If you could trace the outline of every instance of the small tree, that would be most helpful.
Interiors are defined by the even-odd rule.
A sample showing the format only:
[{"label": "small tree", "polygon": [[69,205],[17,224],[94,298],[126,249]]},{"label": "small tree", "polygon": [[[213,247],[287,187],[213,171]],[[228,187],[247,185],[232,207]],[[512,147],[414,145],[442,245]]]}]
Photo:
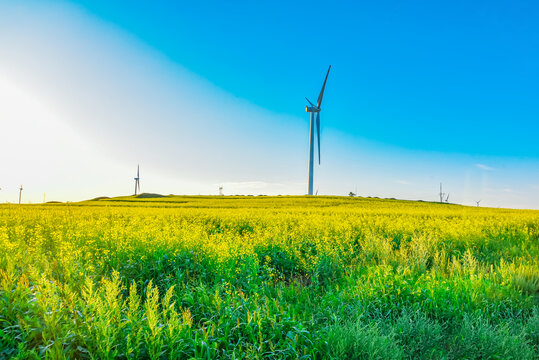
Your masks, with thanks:
[{"label": "small tree", "polygon": [[349,194],[347,194],[351,197],[355,197],[357,195],[353,192],[349,192]]}]

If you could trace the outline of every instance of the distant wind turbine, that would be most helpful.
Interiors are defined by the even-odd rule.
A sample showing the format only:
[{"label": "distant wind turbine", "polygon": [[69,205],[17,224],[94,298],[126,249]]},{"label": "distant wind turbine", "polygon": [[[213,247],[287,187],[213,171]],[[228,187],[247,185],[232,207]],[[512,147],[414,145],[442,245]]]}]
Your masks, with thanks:
[{"label": "distant wind turbine", "polygon": [[21,204],[21,199],[23,188],[21,183],[19,190],[19,204]]},{"label": "distant wind turbine", "polygon": [[440,203],[444,202],[443,201],[443,198],[445,194],[445,193],[442,192],[442,183],[440,183],[440,194],[439,192],[440,199]]},{"label": "distant wind turbine", "polygon": [[477,205],[477,207],[479,207],[479,203],[483,200],[478,200],[480,201],[475,201]]},{"label": "distant wind turbine", "polygon": [[140,193],[140,178],[139,169],[139,165],[137,165],[137,176],[134,178],[135,182],[135,197],[137,194],[137,189]]},{"label": "distant wind turbine", "polygon": [[320,117],[321,105],[324,92],[327,80],[331,67],[330,65],[327,72],[322,88],[317,101],[317,103],[315,106],[307,97],[306,99],[309,104],[306,108],[306,112],[310,112],[310,131],[309,154],[309,174],[308,195],[313,195],[313,178],[314,156],[314,141],[315,119],[314,115],[316,112],[316,125],[318,144],[318,153],[319,165],[320,163]]}]

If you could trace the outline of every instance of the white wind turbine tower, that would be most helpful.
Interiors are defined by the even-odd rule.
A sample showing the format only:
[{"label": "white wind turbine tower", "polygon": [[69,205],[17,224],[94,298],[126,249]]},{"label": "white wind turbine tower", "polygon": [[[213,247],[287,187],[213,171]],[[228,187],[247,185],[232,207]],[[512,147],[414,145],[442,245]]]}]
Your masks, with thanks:
[{"label": "white wind turbine tower", "polygon": [[21,183],[19,190],[19,204],[21,204],[21,199],[23,188]]},{"label": "white wind turbine tower", "polygon": [[137,194],[137,188],[140,193],[140,180],[139,169],[139,165],[137,165],[137,176],[134,178],[135,182],[135,197]]},{"label": "white wind turbine tower", "polygon": [[316,125],[318,144],[318,153],[319,165],[320,163],[320,117],[321,105],[325,87],[327,80],[331,67],[330,65],[327,72],[322,88],[317,101],[317,104],[315,105],[308,99],[306,99],[310,106],[306,106],[306,112],[310,112],[310,130],[309,153],[309,176],[308,191],[308,195],[313,195],[313,178],[314,156],[314,136],[315,120],[314,115],[316,112]]}]

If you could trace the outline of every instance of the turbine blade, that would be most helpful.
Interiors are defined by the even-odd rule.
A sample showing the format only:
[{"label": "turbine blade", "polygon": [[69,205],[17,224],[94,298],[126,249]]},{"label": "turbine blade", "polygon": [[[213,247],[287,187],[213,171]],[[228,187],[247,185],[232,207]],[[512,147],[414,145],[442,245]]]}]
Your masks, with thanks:
[{"label": "turbine blade", "polygon": [[324,92],[327,80],[331,67],[331,65],[330,65],[327,72],[320,94],[318,98],[317,105],[317,106],[319,109],[321,105]]},{"label": "turbine blade", "polygon": [[317,129],[318,147],[318,153],[319,165],[320,163],[320,112],[317,112],[316,125]]},{"label": "turbine blade", "polygon": [[312,107],[316,107],[315,106],[309,99],[305,97],[305,98]]}]

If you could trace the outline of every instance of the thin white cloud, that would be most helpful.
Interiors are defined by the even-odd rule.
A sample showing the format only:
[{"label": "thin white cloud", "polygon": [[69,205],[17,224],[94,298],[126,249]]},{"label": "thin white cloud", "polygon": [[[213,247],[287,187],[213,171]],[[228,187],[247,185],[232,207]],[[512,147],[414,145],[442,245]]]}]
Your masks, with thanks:
[{"label": "thin white cloud", "polygon": [[[290,189],[290,184],[279,183],[275,182],[257,181],[239,181],[237,182],[225,182],[214,185],[216,186],[223,187],[222,190],[225,195],[236,194],[253,195],[262,194],[271,195],[286,194],[290,194],[289,187]],[[291,193],[296,194],[299,189],[297,189]]]},{"label": "thin white cloud", "polygon": [[491,171],[495,169],[493,168],[488,166],[480,163],[475,164],[476,167],[482,170],[489,171]]},{"label": "thin white cloud", "polygon": [[405,180],[396,180],[395,182],[399,184],[406,185],[411,185],[412,183]]},{"label": "thin white cloud", "polygon": [[283,184],[277,183],[273,183],[262,181],[246,181],[244,182],[228,182],[222,183],[223,188],[224,187],[230,187],[235,189],[239,188],[246,189],[263,189],[273,187],[281,187],[285,185]]}]

